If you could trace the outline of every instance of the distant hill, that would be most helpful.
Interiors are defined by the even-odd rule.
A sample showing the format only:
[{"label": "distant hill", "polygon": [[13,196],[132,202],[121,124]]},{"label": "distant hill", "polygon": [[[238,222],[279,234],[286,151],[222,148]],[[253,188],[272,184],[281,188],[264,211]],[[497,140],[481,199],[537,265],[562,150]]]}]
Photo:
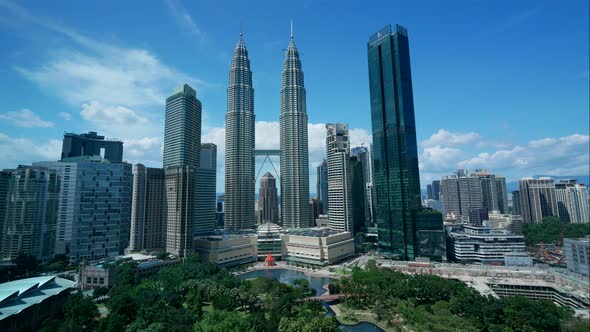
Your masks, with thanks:
[{"label": "distant hill", "polygon": [[[570,179],[574,179],[580,184],[590,185],[590,176],[586,175],[577,175],[565,176],[543,175],[535,175],[534,178],[545,177],[550,177],[557,180]],[[512,192],[513,191],[518,190],[518,181],[510,181],[512,182],[507,182],[507,189],[508,193]]]}]

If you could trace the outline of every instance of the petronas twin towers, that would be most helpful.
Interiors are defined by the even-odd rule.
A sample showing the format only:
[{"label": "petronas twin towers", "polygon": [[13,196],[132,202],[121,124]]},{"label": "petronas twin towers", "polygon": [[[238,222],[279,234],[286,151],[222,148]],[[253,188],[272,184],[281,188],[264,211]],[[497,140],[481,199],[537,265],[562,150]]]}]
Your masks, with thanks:
[{"label": "petronas twin towers", "polygon": [[[252,76],[248,54],[243,39],[242,32],[234,52],[230,71],[227,101],[228,105],[226,117],[225,191],[225,228],[231,230],[252,229],[256,227],[254,214],[255,202],[255,133],[254,90],[252,86]],[[292,25],[291,28],[291,37],[284,62],[282,75],[280,117],[280,157],[281,225],[286,228],[309,227],[309,177],[308,142],[306,104],[306,92],[299,54],[294,43]]]}]

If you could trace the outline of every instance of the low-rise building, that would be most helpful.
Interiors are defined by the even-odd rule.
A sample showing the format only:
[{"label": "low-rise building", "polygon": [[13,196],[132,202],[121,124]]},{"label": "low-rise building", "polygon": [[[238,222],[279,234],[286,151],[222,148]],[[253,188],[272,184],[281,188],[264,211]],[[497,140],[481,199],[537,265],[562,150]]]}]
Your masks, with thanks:
[{"label": "low-rise building", "polygon": [[116,280],[117,274],[117,261],[133,261],[138,262],[136,269],[137,273],[142,276],[148,275],[156,272],[162,268],[180,264],[182,260],[178,259],[161,260],[152,255],[147,255],[136,253],[115,257],[89,263],[83,262],[80,266],[78,287],[83,290],[93,289],[99,287],[105,287],[109,288],[113,286]]},{"label": "low-rise building", "polygon": [[354,255],[354,240],[350,232],[341,232],[327,228],[302,228],[286,230],[281,236],[282,242],[282,256],[283,260],[291,263],[321,266],[334,264],[339,262]]},{"label": "low-rise building", "polygon": [[590,272],[590,236],[586,236],[585,238],[572,239],[564,238],[564,249],[566,260],[567,268],[569,272],[577,273],[585,276],[589,276]]},{"label": "low-rise building", "polygon": [[505,261],[504,264],[506,266],[533,266],[532,256],[531,258],[526,252],[510,252],[504,254]]},{"label": "low-rise building", "polygon": [[194,248],[197,254],[201,257],[202,261],[209,262],[225,267],[239,265],[257,261],[257,244],[258,236],[256,233],[235,231],[222,231],[206,236],[194,237]]},{"label": "low-rise building", "polygon": [[327,214],[320,214],[316,219],[315,221],[316,227],[328,227],[329,223],[329,218]]},{"label": "low-rise building", "polygon": [[93,289],[99,287],[105,287],[109,288],[113,286],[116,278],[117,271],[114,265],[110,264],[101,264],[91,265],[81,264],[79,274],[79,281],[78,285],[80,289],[85,290]]},{"label": "low-rise building", "polygon": [[523,222],[523,218],[519,215],[509,214],[503,214],[497,211],[493,211],[487,215],[492,228],[495,229],[507,230],[513,234],[522,235]]},{"label": "low-rise building", "polygon": [[505,253],[526,253],[524,238],[522,235],[514,235],[507,231],[503,230],[495,230],[488,226],[479,226],[463,225],[460,230],[451,231],[448,237],[450,259],[456,262],[462,263],[505,264]]},{"label": "low-rise building", "polygon": [[34,331],[38,330],[43,320],[61,313],[70,291],[75,288],[76,283],[69,280],[52,276],[44,276],[17,280],[0,284],[0,331],[6,332],[27,331]]},{"label": "low-rise building", "polygon": [[182,261],[181,259],[161,260],[157,259],[155,260],[146,261],[139,263],[136,270],[140,276],[144,276],[152,274],[157,272],[161,269],[166,267],[173,266],[180,264]]}]

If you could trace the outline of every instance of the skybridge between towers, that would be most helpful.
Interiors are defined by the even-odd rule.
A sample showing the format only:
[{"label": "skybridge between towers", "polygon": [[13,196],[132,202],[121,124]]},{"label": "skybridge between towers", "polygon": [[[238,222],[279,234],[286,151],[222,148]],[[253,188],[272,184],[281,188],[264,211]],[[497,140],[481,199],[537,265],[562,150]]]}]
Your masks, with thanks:
[{"label": "skybridge between towers", "polygon": [[255,152],[255,158],[258,157],[264,157],[264,158],[263,162],[258,171],[256,175],[255,182],[256,183],[259,176],[267,160],[269,161],[275,173],[275,177],[280,180],[279,174],[278,173],[272,161],[271,156],[279,156],[280,158],[280,150],[278,149],[256,149]]}]

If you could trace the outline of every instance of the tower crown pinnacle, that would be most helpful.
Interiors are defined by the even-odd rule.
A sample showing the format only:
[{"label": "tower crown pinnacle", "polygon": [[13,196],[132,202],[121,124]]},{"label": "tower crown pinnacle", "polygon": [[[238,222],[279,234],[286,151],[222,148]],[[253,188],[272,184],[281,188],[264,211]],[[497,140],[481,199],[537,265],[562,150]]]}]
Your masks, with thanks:
[{"label": "tower crown pinnacle", "polygon": [[291,20],[290,31],[290,38],[293,39],[294,35],[293,22],[292,18]]}]

